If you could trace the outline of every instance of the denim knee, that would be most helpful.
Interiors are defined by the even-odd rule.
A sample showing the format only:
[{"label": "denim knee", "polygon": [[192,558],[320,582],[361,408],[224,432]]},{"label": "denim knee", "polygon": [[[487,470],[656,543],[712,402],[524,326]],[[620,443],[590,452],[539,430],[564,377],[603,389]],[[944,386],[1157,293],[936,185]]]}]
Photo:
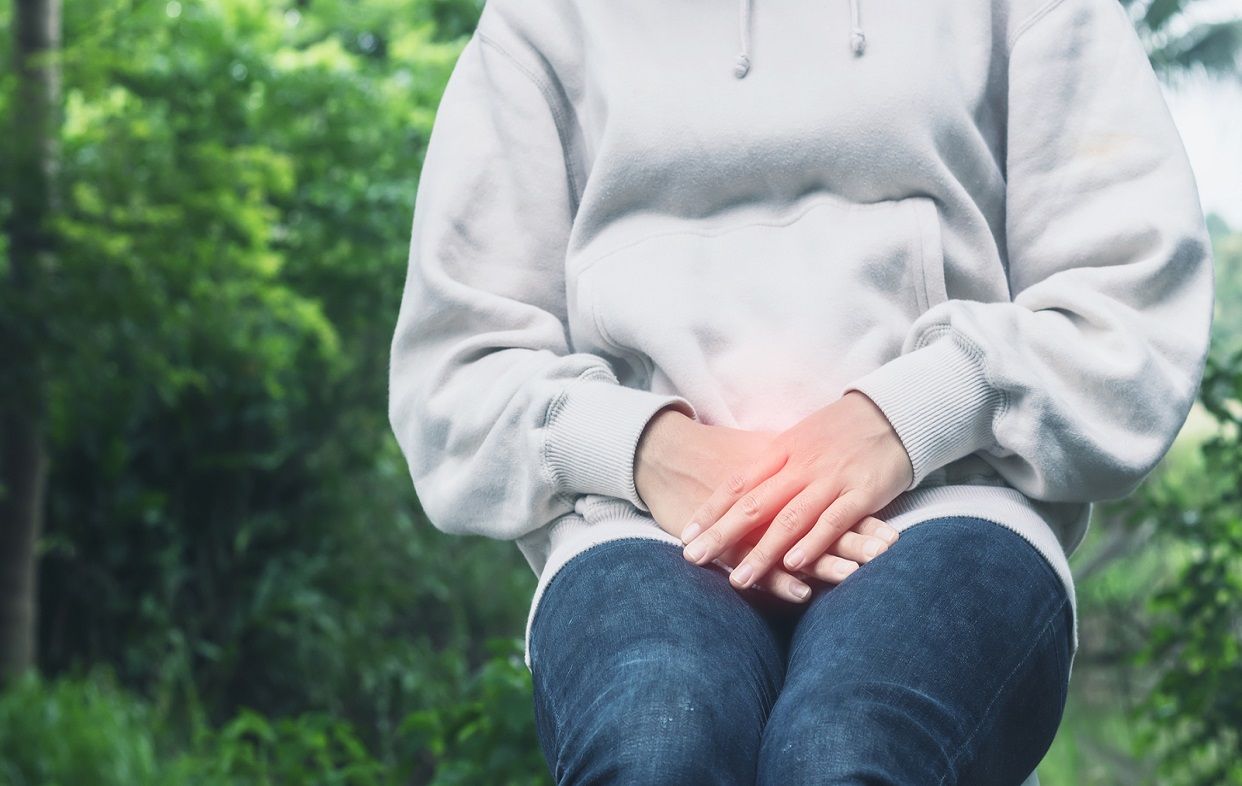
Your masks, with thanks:
[{"label": "denim knee", "polygon": [[560,742],[558,783],[693,784],[753,784],[766,705],[738,675],[677,648],[644,646],[641,651],[627,650],[611,663],[613,670],[578,722],[561,729],[565,736]]},{"label": "denim knee", "polygon": [[1063,705],[1071,619],[1065,589],[1053,569],[1029,542],[1000,525],[972,517],[947,517],[922,523],[903,532],[899,543],[867,564],[836,588],[812,600],[796,628],[784,687],[766,727],[760,754],[760,783],[907,783],[1016,784],[1029,774],[1052,741]]},{"label": "denim knee", "polygon": [[763,725],[778,694],[784,666],[782,650],[765,621],[729,584],[726,574],[687,563],[676,548],[664,542],[632,540],[605,544],[572,559],[550,585],[532,634],[536,711],[545,756],[558,784],[609,783],[644,784],[753,783]]},{"label": "denim knee", "polygon": [[791,786],[803,784],[871,784],[875,786],[904,786],[908,784],[935,783],[947,767],[952,753],[926,719],[935,709],[927,705],[930,699],[900,686],[878,682],[841,682],[800,696],[786,695],[765,732],[760,758],[758,783]]}]

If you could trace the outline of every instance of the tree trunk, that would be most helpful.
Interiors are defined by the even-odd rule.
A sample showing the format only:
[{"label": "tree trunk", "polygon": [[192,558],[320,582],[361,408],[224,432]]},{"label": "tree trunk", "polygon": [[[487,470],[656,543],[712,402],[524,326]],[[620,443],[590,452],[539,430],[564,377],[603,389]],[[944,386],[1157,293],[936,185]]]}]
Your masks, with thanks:
[{"label": "tree trunk", "polygon": [[[46,388],[40,339],[36,323],[11,309],[0,315],[0,370],[4,383],[0,395],[0,681],[6,681],[33,667],[36,659],[37,543],[42,528],[48,460],[43,428]],[[42,271],[55,250],[51,221],[57,209],[56,181],[59,167],[61,0],[14,0],[14,71],[18,81],[12,112],[13,157],[9,180],[12,209],[8,225],[10,305],[37,305]]]}]

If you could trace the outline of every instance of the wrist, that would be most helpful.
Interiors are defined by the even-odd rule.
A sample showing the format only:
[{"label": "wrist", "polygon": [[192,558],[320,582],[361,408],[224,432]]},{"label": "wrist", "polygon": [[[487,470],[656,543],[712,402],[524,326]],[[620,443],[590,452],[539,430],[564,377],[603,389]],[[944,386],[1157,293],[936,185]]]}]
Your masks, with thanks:
[{"label": "wrist", "polygon": [[648,422],[640,436],[635,453],[634,472],[635,487],[642,499],[644,489],[649,489],[660,475],[663,467],[667,467],[675,447],[683,441],[686,429],[695,426],[697,422],[672,405],[656,413]]},{"label": "wrist", "polygon": [[884,454],[888,459],[885,465],[892,467],[897,474],[904,479],[903,488],[908,489],[913,477],[913,467],[907,450],[898,433],[884,411],[867,395],[856,389],[846,392],[845,397],[852,397],[862,408],[870,413],[880,435],[879,441],[885,447]]}]

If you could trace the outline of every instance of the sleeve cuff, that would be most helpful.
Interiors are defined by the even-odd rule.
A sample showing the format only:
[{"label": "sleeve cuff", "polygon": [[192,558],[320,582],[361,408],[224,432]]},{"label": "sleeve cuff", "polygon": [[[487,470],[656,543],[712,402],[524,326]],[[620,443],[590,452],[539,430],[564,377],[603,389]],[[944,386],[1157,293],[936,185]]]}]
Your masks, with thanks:
[{"label": "sleeve cuff", "polygon": [[697,412],[687,399],[676,395],[658,394],[624,386],[597,375],[577,378],[551,406],[545,430],[544,460],[557,491],[569,494],[598,494],[625,499],[642,511],[650,512],[637,493],[634,479],[634,462],[639,439],[651,417],[671,404],[693,419],[697,419]]},{"label": "sleeve cuff", "polygon": [[993,420],[1004,408],[1005,394],[988,381],[978,350],[963,340],[950,327],[941,339],[895,358],[851,383],[841,393],[855,390],[867,395],[886,416],[908,453],[913,469],[913,478],[906,491],[918,486],[928,474],[940,467],[994,443]]}]

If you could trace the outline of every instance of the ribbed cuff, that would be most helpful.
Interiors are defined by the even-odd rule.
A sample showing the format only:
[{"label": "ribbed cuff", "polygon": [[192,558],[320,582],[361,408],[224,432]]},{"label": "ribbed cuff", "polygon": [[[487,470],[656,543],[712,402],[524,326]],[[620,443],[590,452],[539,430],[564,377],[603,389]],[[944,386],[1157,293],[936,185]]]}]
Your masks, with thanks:
[{"label": "ribbed cuff", "polygon": [[628,387],[598,375],[574,380],[551,407],[545,431],[544,460],[558,492],[569,494],[597,494],[625,499],[644,512],[650,512],[639,497],[634,480],[634,465],[639,438],[651,418],[665,407],[672,405],[693,419],[697,419],[697,412],[687,399],[676,395],[659,394]]},{"label": "ribbed cuff", "polygon": [[992,422],[1004,404],[1004,394],[988,381],[977,351],[947,327],[941,338],[927,345],[895,358],[851,383],[842,392],[856,390],[868,396],[886,416],[906,449],[913,468],[913,477],[907,491],[915,487],[933,470],[995,443]]}]

